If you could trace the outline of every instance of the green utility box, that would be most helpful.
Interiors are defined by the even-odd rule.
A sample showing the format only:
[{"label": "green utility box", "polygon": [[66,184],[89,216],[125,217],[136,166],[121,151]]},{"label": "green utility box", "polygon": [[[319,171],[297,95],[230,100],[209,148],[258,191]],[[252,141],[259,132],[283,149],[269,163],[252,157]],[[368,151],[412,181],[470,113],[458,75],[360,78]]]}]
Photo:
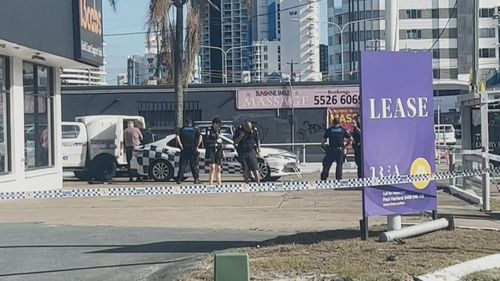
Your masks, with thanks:
[{"label": "green utility box", "polygon": [[247,253],[215,253],[215,260],[214,271],[215,281],[249,281],[250,274],[249,271],[249,261]]}]

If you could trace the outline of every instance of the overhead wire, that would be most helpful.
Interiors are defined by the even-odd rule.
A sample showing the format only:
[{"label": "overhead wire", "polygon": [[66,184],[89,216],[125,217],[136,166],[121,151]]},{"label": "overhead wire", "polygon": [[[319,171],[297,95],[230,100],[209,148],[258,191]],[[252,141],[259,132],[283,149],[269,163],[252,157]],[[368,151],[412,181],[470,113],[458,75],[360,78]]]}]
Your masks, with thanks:
[{"label": "overhead wire", "polygon": [[457,8],[458,0],[456,0],[455,3],[455,4],[451,12],[445,25],[432,45],[429,49],[428,51],[431,51],[437,43],[441,38],[444,33],[444,32],[447,28],[448,27],[451,20],[454,16],[456,13]]}]

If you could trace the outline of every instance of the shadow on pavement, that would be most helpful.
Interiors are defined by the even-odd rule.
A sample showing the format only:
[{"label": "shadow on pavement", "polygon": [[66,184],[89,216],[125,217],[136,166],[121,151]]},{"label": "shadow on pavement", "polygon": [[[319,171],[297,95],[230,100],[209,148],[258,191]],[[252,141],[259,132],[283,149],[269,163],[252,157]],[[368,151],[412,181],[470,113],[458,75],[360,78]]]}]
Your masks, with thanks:
[{"label": "shadow on pavement", "polygon": [[126,245],[110,249],[95,251],[88,253],[207,253],[224,250],[232,248],[255,247],[260,242],[252,241],[164,241],[166,242],[161,242],[138,245]]},{"label": "shadow on pavement", "polygon": [[106,265],[95,266],[83,267],[78,267],[59,269],[47,270],[37,271],[23,272],[19,272],[0,274],[0,277],[8,277],[30,275],[36,275],[52,273],[58,273],[76,271],[88,270],[103,269],[112,268],[129,267],[138,266],[161,265],[172,264],[174,263],[187,261],[192,259],[194,257],[186,257],[184,258],[176,259],[174,260],[153,262],[131,263],[120,264]]},{"label": "shadow on pavement", "polygon": [[[107,245],[103,244],[99,245],[88,245],[86,244],[72,245],[8,245],[0,246],[0,249],[47,248],[108,248],[108,249],[84,252],[90,254],[137,253],[208,253],[235,248],[255,247],[258,245],[261,247],[286,244],[302,244],[306,245],[311,244],[318,243],[322,241],[330,241],[352,239],[359,238],[360,234],[359,230],[354,229],[350,230],[340,229],[342,230],[336,230],[316,232],[306,232],[282,236],[262,241],[168,241],[144,244],[132,245]],[[377,236],[382,232],[376,231],[370,231],[370,236]]]},{"label": "shadow on pavement", "polygon": [[[139,245],[133,245],[118,247],[111,249],[102,250],[90,252],[91,253],[177,253],[208,253],[235,248],[255,247],[258,245],[262,247],[287,244],[303,244],[305,245],[317,243],[323,241],[330,241],[352,239],[360,237],[360,231],[354,230],[336,230],[316,232],[308,232],[295,234],[291,235],[281,236],[263,241],[169,241],[154,243]],[[372,231],[369,236],[378,236],[381,232]]]},{"label": "shadow on pavement", "polygon": [[[343,240],[360,238],[360,231],[355,229],[340,229],[338,230],[334,230],[315,232],[308,232],[295,234],[293,235],[281,236],[268,240],[262,242],[259,246],[268,246],[288,244],[297,244],[308,245],[318,243],[324,241],[328,241]],[[382,232],[378,231],[370,231],[369,233],[370,237],[377,236]]]}]

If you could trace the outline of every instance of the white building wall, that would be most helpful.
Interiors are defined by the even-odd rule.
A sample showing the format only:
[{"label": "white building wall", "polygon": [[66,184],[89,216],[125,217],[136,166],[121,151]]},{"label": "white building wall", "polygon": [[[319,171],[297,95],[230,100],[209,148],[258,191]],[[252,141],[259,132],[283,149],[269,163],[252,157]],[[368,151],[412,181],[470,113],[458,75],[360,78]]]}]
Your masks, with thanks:
[{"label": "white building wall", "polygon": [[[423,18],[419,19],[412,19],[400,18],[399,25],[400,31],[414,29],[418,30],[447,29],[457,29],[457,18],[448,19],[448,15],[443,15],[442,18],[436,19]],[[496,38],[481,38],[479,41],[479,48],[496,48],[495,57],[491,58],[480,58],[480,69],[499,69],[499,63],[500,51],[497,44],[499,42],[498,25],[498,19],[490,18],[480,18],[480,24],[479,28],[490,28],[495,27],[496,31]],[[458,45],[457,38],[441,38],[435,45],[436,38],[424,39],[408,39],[400,35],[400,49],[428,51],[434,45],[433,49],[457,49]],[[328,30],[329,58],[329,75],[331,79],[340,79],[340,73],[342,68],[340,64],[341,50],[341,45],[338,41],[339,30],[331,24]],[[399,0],[399,7],[401,11],[413,9],[430,11],[432,9],[454,9],[456,0],[437,0],[429,1]],[[336,23],[341,26],[349,21],[348,13],[349,3],[353,0],[342,0],[342,9],[335,9],[333,5],[333,1],[328,1],[328,20]],[[375,31],[380,33],[380,41],[376,44],[379,50],[384,50],[384,38],[385,20],[376,20],[376,21],[360,25],[360,30]],[[432,68],[447,71],[458,68],[458,62],[457,58],[434,58]],[[360,2],[360,10],[378,10],[382,18],[386,2],[383,0],[368,0]],[[352,70],[357,71],[358,67],[356,61],[354,70],[352,69],[349,48],[349,27],[344,34],[344,66],[345,72]],[[369,38],[353,40],[354,45],[351,51],[373,50],[374,42],[370,42]],[[500,6],[500,0],[480,0],[480,8],[492,8]],[[352,30],[357,31],[357,24],[352,24]],[[343,21],[339,23],[338,18],[342,16]],[[361,41],[360,48],[356,45],[358,41]],[[353,11],[357,12],[357,3]],[[455,15],[459,13],[455,10]]]},{"label": "white building wall", "polygon": [[[298,64],[294,65],[294,72],[296,75],[295,81],[322,81],[322,76],[319,70],[319,7],[317,2],[312,2],[304,0],[283,0],[281,3],[281,33],[282,73],[290,73],[290,65],[286,64],[293,62]],[[292,8],[301,4],[306,4],[297,8]]]},{"label": "white building wall", "polygon": [[0,192],[28,191],[58,189],[62,188],[62,170],[61,137],[61,118],[60,71],[58,65],[52,65],[53,69],[54,100],[53,117],[53,136],[54,162],[51,167],[42,168],[34,170],[25,170],[25,163],[27,160],[25,154],[24,94],[23,85],[23,58],[10,56],[9,58],[10,66],[10,134],[10,139],[9,148],[11,152],[11,172],[4,175],[0,175]]},{"label": "white building wall", "polygon": [[64,85],[83,85],[92,86],[107,85],[106,78],[106,72],[104,67],[100,68],[78,69],[64,69],[61,75],[61,80]]}]

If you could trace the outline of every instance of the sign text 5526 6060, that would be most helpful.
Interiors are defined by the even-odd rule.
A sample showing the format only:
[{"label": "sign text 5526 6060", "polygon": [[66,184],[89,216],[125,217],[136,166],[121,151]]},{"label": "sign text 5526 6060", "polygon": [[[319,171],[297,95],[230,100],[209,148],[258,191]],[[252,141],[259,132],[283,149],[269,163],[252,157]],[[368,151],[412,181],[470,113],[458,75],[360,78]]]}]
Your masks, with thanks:
[{"label": "sign text 5526 6060", "polygon": [[359,108],[360,99],[359,98],[359,87],[355,86],[328,86],[306,87],[296,86],[291,89],[287,86],[276,87],[249,89],[242,89],[237,91],[237,109],[262,109],[293,108]]},{"label": "sign text 5526 6060", "polygon": [[355,107],[359,106],[359,95],[355,95],[350,93],[340,93],[333,91],[328,91],[328,93],[326,94],[319,94],[314,96],[314,105],[329,105],[333,106],[338,105],[344,106],[342,105],[352,105],[350,106]]}]

